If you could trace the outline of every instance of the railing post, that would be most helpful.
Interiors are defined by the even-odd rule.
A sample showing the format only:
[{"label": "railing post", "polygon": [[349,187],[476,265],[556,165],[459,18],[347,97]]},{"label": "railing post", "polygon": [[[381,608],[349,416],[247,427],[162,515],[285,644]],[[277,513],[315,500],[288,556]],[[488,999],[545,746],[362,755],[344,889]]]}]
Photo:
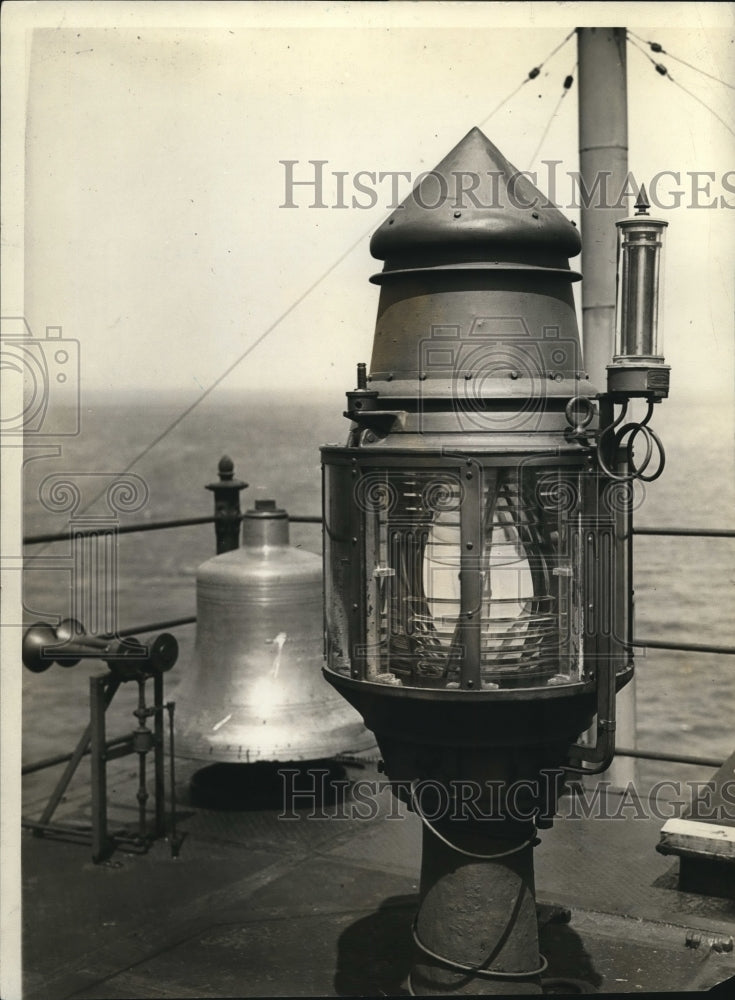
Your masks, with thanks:
[{"label": "railing post", "polygon": [[216,542],[216,550],[218,555],[238,548],[241,517],[239,493],[249,485],[234,478],[234,464],[231,458],[225,455],[220,460],[218,466],[219,481],[208,484],[206,488],[214,492],[214,507]]}]

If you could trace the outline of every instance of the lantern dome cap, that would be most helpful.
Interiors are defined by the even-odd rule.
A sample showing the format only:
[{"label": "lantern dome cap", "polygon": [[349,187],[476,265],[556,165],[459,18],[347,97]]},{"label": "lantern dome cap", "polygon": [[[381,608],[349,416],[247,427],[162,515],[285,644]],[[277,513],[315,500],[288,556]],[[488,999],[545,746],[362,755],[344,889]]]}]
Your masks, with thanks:
[{"label": "lantern dome cap", "polygon": [[373,256],[386,262],[385,271],[417,264],[432,266],[460,265],[466,263],[515,264],[568,269],[568,259],[581,251],[581,239],[575,227],[524,174],[515,168],[478,128],[474,127],[432,171],[423,174],[411,193],[372,236],[370,247]]},{"label": "lantern dome cap", "polygon": [[650,204],[644,184],[641,183],[635,204],[636,215],[648,215],[648,209],[650,208]]}]

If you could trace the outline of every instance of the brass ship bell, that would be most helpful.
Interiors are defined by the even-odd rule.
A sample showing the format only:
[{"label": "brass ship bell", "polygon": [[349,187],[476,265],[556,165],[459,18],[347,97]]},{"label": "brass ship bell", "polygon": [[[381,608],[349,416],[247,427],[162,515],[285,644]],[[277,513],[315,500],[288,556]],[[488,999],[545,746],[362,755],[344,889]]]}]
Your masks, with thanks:
[{"label": "brass ship bell", "polygon": [[318,556],[290,546],[288,514],[272,500],[256,500],[254,507],[243,515],[242,547],[207,560],[197,569],[197,630],[194,660],[176,692],[177,754],[197,760],[250,763],[260,761],[294,761],[319,759],[362,750],[375,744],[359,716],[322,677],[323,646],[322,563]]}]

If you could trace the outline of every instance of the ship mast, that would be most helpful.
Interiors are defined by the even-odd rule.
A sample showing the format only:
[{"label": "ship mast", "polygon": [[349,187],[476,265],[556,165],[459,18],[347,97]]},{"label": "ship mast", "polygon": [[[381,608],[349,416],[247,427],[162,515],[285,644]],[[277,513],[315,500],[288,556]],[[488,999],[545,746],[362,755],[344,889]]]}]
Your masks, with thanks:
[{"label": "ship mast", "polygon": [[[626,28],[589,27],[577,29],[579,95],[578,100],[578,128],[581,199],[582,270],[582,338],[584,362],[592,384],[603,389],[607,382],[607,367],[614,353],[617,233],[615,223],[627,214],[626,205],[617,205],[628,174],[627,90],[626,69]],[[617,741],[620,746],[634,748],[636,740],[635,677],[617,697]],[[608,773],[615,784],[623,785],[636,778],[635,762],[629,758],[618,758]]]},{"label": "ship mast", "polygon": [[615,223],[626,216],[626,206],[612,208],[624,187],[628,171],[626,56],[625,28],[579,28],[577,32],[579,85],[579,153],[582,194],[581,225],[584,280],[582,286],[583,346],[586,369],[593,385],[604,387],[607,379],[606,367],[614,354],[614,339],[617,235]]}]

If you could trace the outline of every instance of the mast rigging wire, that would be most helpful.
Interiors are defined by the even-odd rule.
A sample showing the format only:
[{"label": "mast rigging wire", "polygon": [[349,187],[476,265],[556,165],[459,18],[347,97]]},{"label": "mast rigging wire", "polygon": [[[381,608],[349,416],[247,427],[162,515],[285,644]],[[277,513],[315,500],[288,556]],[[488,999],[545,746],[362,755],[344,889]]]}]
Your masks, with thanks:
[{"label": "mast rigging wire", "polygon": [[649,60],[660,75],[667,78],[676,86],[699,103],[715,117],[727,130],[731,135],[735,136],[735,132],[725,120],[709,105],[703,100],[685,87],[677,80],[672,77],[668,69],[664,64],[656,62],[641,45],[637,43],[632,35],[628,31],[628,41],[644,55]]},{"label": "mast rigging wire", "polygon": [[499,103],[480,123],[481,128],[507,103],[518,93],[525,84],[532,80],[537,78],[545,64],[574,36],[576,29],[573,29],[542,61],[539,65],[532,68],[518,86]]},{"label": "mast rigging wire", "polygon": [[528,170],[530,171],[541,149],[550,129],[551,125],[559,111],[564,98],[573,85],[574,79],[574,74],[577,68],[576,61],[571,71],[564,80],[561,94],[553,111],[547,123],[537,146],[529,162]]},{"label": "mast rigging wire", "polygon": [[731,84],[686,61],[664,49],[660,43],[642,38],[629,29],[626,30],[630,40],[637,39],[644,44],[648,45],[652,52],[659,54],[663,54],[686,66],[694,71],[698,72],[712,80],[721,84],[731,89],[735,90],[735,85]]}]

